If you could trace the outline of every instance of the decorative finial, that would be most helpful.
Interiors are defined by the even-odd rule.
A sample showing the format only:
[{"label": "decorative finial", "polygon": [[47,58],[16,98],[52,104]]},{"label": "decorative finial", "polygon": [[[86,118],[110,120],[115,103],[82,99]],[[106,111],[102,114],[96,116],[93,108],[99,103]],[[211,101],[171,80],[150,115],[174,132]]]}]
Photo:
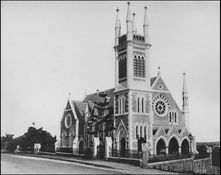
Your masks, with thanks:
[{"label": "decorative finial", "polygon": [[158,64],[158,77],[160,74],[160,66]]},{"label": "decorative finial", "polygon": [[117,6],[117,10],[116,8],[117,14],[119,12],[119,8]]},{"label": "decorative finial", "polygon": [[144,7],[146,11],[147,7],[147,6]]},{"label": "decorative finial", "polygon": [[70,99],[71,93],[69,91],[68,95],[68,99]]},{"label": "decorative finial", "polygon": [[186,74],[184,71],[183,73],[184,77]]},{"label": "decorative finial", "polygon": [[127,2],[128,6],[130,5],[130,2]]},{"label": "decorative finial", "polygon": [[133,13],[133,17],[134,16],[137,14]]}]

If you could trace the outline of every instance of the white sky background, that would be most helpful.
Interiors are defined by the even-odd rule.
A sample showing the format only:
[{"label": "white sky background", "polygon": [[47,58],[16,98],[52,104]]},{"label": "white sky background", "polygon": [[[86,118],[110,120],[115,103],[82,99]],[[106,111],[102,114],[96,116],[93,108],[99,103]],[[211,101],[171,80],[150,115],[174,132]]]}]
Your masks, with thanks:
[{"label": "white sky background", "polygon": [[[114,87],[114,32],[116,13],[116,8],[120,7],[121,31],[123,35],[126,31],[126,15],[127,5],[125,1],[103,2],[99,1],[91,2],[50,1],[46,2],[41,1],[19,2],[14,1],[8,2],[1,2],[1,101],[1,135],[12,132],[16,137],[22,135],[34,121],[37,127],[41,127],[59,137],[60,122],[68,97],[68,93],[71,92],[71,99],[82,100],[85,94],[85,89],[89,93]],[[142,2],[133,1],[131,5],[132,12],[136,12],[136,21],[138,33],[142,33],[143,27],[144,6],[147,5],[150,25],[150,40],[152,45],[150,54],[151,60],[151,76],[157,76],[157,66],[161,65],[161,75],[181,109],[182,102],[181,97],[183,77],[182,72],[187,72],[186,79],[189,92],[190,116],[190,121],[192,129],[192,134],[196,136],[197,141],[219,141],[220,133],[220,63],[219,59],[220,55],[220,20],[219,16],[220,10],[219,2],[208,2],[204,1],[198,2]]]}]

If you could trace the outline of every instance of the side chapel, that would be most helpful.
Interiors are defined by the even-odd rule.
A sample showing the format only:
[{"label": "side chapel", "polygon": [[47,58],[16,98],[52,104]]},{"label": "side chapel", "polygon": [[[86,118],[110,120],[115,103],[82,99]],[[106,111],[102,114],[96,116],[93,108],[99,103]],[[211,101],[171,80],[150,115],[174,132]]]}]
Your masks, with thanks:
[{"label": "side chapel", "polygon": [[144,8],[144,13],[143,34],[137,34],[135,18],[135,13],[131,13],[130,3],[128,3],[126,21],[126,33],[121,35],[121,25],[117,10],[115,29],[115,44],[114,48],[115,56],[115,87],[101,92],[99,90],[95,93],[87,95],[83,101],[77,101],[68,99],[60,124],[60,148],[71,148],[73,152],[83,154],[91,147],[99,146],[101,144],[105,144],[105,137],[111,138],[111,148],[117,150],[124,156],[125,151],[133,153],[141,150],[141,143],[146,142],[151,155],[158,155],[163,153],[167,154],[180,153],[178,154],[196,153],[196,147],[195,138],[191,135],[189,127],[189,119],[190,115],[189,110],[188,91],[185,79],[185,72],[183,76],[182,105],[182,109],[178,106],[162,78],[159,70],[155,77],[150,77],[150,59],[149,54],[151,46],[149,38],[149,28],[147,7]]}]

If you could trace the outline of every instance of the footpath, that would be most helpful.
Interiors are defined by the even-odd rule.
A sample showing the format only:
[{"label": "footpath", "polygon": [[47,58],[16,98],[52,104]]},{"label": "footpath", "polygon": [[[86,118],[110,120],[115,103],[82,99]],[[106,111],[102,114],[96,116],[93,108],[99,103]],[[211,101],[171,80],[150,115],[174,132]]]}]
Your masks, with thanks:
[{"label": "footpath", "polygon": [[16,153],[16,155],[25,156],[37,157],[51,159],[57,160],[70,162],[84,164],[97,167],[100,167],[112,169],[119,170],[125,173],[126,174],[179,174],[181,173],[176,173],[163,171],[154,169],[145,169],[138,166],[133,165],[124,163],[114,162],[103,160],[92,160],[80,158],[63,156],[64,155],[46,154],[39,154],[21,153]]}]

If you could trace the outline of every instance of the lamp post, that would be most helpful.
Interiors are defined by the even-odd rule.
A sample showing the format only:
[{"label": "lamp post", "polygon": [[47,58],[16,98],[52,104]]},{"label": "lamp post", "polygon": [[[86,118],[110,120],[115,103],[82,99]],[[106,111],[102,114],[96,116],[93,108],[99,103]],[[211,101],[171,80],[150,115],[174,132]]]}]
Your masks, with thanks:
[{"label": "lamp post", "polygon": [[190,148],[189,152],[191,156],[193,155],[192,148],[192,143],[193,137],[191,133],[188,135],[188,137],[190,141],[190,145],[189,150]]}]

